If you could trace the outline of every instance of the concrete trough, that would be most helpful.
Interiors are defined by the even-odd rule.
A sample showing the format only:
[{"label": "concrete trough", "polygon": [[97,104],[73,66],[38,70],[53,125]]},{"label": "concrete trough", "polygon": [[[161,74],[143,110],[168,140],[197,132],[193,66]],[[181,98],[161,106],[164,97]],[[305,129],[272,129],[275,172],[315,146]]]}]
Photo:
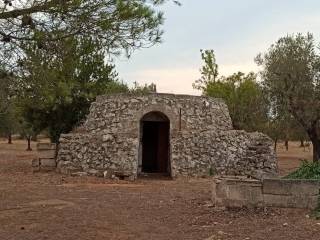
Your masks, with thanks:
[{"label": "concrete trough", "polygon": [[243,177],[226,176],[224,177],[218,177],[214,179],[212,195],[212,200],[216,207],[269,207],[292,208],[314,209],[319,206],[320,194],[320,181],[316,180],[302,180],[280,179],[266,179],[260,180],[250,179]]}]

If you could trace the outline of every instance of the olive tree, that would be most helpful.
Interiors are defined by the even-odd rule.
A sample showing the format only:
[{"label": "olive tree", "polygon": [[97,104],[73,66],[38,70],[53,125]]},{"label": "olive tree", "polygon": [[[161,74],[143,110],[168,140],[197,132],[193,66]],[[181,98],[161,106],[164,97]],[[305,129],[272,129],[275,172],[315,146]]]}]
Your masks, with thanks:
[{"label": "olive tree", "polygon": [[320,161],[320,126],[319,122],[320,118],[320,56],[314,39],[312,34],[303,35],[298,33],[297,35],[290,35],[280,38],[276,43],[271,46],[265,54],[259,54],[256,60],[259,65],[263,67],[261,74],[264,86],[273,102],[277,106],[281,106],[296,119],[306,132],[312,143],[314,151],[313,156],[314,161]]}]

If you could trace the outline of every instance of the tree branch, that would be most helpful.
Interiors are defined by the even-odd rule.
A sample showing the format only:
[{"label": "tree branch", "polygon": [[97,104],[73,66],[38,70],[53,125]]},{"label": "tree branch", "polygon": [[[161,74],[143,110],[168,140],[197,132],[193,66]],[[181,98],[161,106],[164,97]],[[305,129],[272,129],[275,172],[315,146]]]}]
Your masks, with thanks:
[{"label": "tree branch", "polygon": [[27,15],[29,15],[33,13],[44,12],[46,12],[51,9],[49,8],[56,7],[62,4],[66,4],[72,1],[73,0],[52,0],[49,2],[45,3],[41,5],[32,6],[32,7],[21,9],[16,9],[11,11],[5,12],[0,13],[0,19],[3,19],[16,18],[20,16]]}]

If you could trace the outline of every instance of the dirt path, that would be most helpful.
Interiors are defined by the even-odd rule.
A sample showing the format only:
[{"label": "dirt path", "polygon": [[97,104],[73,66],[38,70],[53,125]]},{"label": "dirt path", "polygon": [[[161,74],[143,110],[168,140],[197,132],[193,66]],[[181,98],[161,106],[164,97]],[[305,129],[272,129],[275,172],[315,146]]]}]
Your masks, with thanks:
[{"label": "dirt path", "polygon": [[35,174],[30,173],[30,162],[34,153],[24,152],[25,144],[20,142],[11,147],[0,141],[0,240],[38,240],[48,239],[53,240],[112,239],[153,239],[157,240],[172,239],[209,240],[220,239],[291,239],[320,239],[320,222],[306,217],[307,211],[296,210],[236,211],[215,211],[210,204],[210,180],[180,180],[176,181],[158,180],[140,180],[133,183],[123,182],[114,182],[93,178],[71,178],[52,173],[48,174],[43,173]]}]

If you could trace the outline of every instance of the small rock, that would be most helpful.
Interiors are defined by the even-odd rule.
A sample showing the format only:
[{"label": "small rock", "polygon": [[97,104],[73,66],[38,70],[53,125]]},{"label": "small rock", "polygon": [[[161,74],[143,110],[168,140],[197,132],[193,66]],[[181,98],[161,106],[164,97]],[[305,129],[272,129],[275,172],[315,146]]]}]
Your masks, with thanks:
[{"label": "small rock", "polygon": [[318,223],[316,224],[320,226],[320,223]]},{"label": "small rock", "polygon": [[78,177],[76,176],[81,177],[89,175],[85,172],[73,172],[75,173],[71,173],[71,176]]},{"label": "small rock", "polygon": [[224,232],[222,231],[218,231],[218,235],[224,235]]},{"label": "small rock", "polygon": [[305,217],[309,219],[311,217],[309,215],[305,215],[307,216]]},{"label": "small rock", "polygon": [[87,171],[89,175],[96,176],[97,175],[99,171],[94,169],[91,169]]},{"label": "small rock", "polygon": [[284,223],[283,226],[285,226],[285,227],[289,225],[288,223]]},{"label": "small rock", "polygon": [[218,225],[218,222],[213,222],[213,225]]},{"label": "small rock", "polygon": [[109,142],[114,140],[114,137],[110,134],[106,134],[105,136],[104,134],[102,138],[103,142]]}]

